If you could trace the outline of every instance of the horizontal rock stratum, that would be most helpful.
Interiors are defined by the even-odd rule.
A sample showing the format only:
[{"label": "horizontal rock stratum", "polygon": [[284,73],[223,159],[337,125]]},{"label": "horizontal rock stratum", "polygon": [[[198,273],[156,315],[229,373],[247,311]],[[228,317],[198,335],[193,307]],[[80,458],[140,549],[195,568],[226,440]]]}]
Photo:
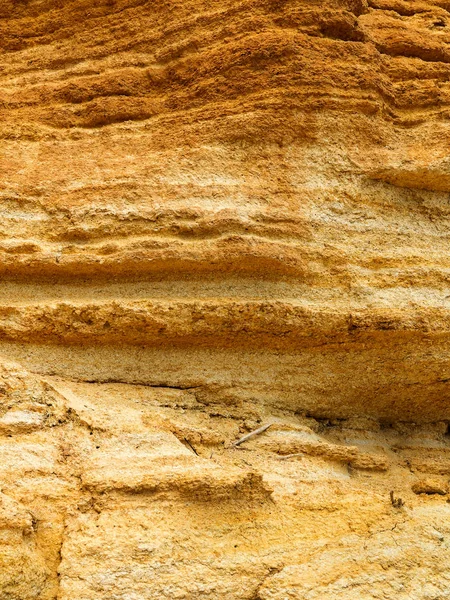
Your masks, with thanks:
[{"label": "horizontal rock stratum", "polygon": [[[389,598],[428,600],[449,597],[450,495],[450,3],[437,0],[0,0],[0,600],[279,600]],[[237,445],[232,442],[267,425],[264,431]]]}]

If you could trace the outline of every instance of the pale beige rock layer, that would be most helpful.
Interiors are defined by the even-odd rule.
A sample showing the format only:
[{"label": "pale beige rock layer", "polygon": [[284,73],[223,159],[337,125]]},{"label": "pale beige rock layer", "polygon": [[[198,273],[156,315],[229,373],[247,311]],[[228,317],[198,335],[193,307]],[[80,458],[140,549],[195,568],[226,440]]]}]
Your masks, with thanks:
[{"label": "pale beige rock layer", "polygon": [[[446,422],[417,426],[411,423],[383,424],[368,418],[329,421],[303,417],[293,411],[275,410],[259,400],[223,400],[213,395],[205,397],[201,388],[185,390],[114,383],[82,383],[53,377],[37,378],[14,364],[2,365],[2,408],[0,419],[0,475],[2,483],[0,522],[1,591],[4,598],[104,599],[109,598],[269,598],[376,597],[397,593],[402,598],[446,597],[448,590],[449,499],[450,451]],[[236,447],[233,442],[262,423],[271,427]]]},{"label": "pale beige rock layer", "polygon": [[[450,6],[446,0],[155,0],[30,0],[23,2],[0,0],[0,579],[0,600],[116,600],[189,599],[262,600],[355,598],[449,598],[450,344],[450,161]],[[236,447],[232,442],[268,423],[267,430]]]}]

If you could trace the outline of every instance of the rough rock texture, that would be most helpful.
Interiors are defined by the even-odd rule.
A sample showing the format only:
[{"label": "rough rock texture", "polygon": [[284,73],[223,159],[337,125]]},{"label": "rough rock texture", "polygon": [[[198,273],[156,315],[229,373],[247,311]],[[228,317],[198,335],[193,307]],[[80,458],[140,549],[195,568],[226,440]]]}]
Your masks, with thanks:
[{"label": "rough rock texture", "polygon": [[[450,342],[450,2],[437,0],[0,0],[0,479],[0,600],[217,600],[450,599]],[[243,435],[269,423],[267,430],[235,446]]]}]

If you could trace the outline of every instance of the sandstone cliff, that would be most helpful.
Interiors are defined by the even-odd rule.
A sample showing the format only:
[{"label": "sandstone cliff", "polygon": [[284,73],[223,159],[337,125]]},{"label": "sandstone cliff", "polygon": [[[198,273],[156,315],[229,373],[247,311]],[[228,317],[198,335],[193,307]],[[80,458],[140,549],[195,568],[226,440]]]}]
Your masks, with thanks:
[{"label": "sandstone cliff", "polygon": [[[0,0],[0,600],[274,600],[390,598],[423,600],[450,598],[450,432],[450,253],[450,2],[443,0]],[[236,446],[233,442],[264,425],[271,427]]]}]

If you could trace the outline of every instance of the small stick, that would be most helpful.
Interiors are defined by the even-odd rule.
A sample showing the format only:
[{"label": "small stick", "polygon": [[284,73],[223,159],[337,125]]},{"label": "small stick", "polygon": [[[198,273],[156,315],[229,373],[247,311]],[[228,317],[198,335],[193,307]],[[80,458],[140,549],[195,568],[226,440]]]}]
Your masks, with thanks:
[{"label": "small stick", "polygon": [[249,439],[257,435],[262,433],[268,429],[274,423],[269,423],[245,435],[236,441],[232,443],[232,447],[236,447],[240,445]]},{"label": "small stick", "polygon": [[185,437],[183,438],[187,446],[198,456],[198,452],[197,451],[189,441]]}]

